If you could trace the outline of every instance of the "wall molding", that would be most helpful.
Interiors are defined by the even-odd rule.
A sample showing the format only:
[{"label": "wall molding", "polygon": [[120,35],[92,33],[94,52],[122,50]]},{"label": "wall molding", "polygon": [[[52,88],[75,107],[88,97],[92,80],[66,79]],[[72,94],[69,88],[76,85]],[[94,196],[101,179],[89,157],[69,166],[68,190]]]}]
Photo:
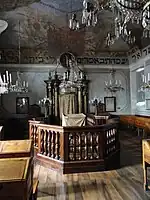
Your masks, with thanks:
[{"label": "wall molding", "polygon": [[[58,66],[58,68],[56,64],[51,65],[53,64],[0,64],[0,69],[11,69],[11,71],[15,71],[19,69],[22,71],[37,71],[35,70],[46,72],[50,70],[55,70],[57,68],[58,71],[64,71],[64,68],[62,66]],[[96,72],[100,70],[101,69],[105,70],[112,69],[112,68],[115,69],[125,69],[129,70],[129,66],[127,65],[113,65],[115,66],[109,65],[78,65],[79,68],[83,70]]]}]

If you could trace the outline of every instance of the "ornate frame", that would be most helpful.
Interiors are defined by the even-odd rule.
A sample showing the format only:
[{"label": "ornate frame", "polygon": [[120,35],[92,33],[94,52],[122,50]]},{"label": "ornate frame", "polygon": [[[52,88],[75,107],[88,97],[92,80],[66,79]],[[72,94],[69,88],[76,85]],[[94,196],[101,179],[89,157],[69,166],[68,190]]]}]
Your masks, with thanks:
[{"label": "ornate frame", "polygon": [[16,100],[16,114],[28,114],[29,112],[29,97],[17,97]]},{"label": "ornate frame", "polygon": [[116,97],[112,96],[113,97],[104,97],[105,111],[108,112],[116,112]]}]

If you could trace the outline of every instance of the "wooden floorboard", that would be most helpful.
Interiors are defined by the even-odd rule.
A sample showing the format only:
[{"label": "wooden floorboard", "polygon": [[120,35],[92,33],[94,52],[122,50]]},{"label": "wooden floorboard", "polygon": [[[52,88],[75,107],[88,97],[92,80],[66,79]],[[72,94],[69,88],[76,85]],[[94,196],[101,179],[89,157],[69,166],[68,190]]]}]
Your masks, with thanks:
[{"label": "wooden floorboard", "polygon": [[57,172],[43,167],[35,164],[34,176],[39,178],[39,183],[38,200],[150,200],[150,192],[145,192],[143,189],[143,177],[141,143],[142,139],[134,134],[122,132],[120,133],[121,149],[121,168],[117,170],[107,171],[103,172],[86,173],[63,175]]}]

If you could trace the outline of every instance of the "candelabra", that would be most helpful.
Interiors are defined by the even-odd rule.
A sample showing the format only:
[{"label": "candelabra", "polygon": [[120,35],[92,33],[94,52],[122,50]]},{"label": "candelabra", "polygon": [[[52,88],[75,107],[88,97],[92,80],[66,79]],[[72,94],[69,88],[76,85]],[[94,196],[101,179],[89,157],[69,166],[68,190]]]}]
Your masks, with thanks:
[{"label": "candelabra", "polygon": [[111,0],[113,1],[109,1],[109,7],[115,16],[115,27],[113,31],[113,35],[115,35],[114,39],[115,40],[110,42],[109,35],[107,36],[106,41],[108,46],[112,45],[116,39],[120,38],[124,40],[126,43],[130,45],[135,43],[136,41],[135,35],[133,35],[133,33],[131,29],[128,27],[131,27],[131,24],[141,26],[142,24],[143,30],[143,38],[150,38],[150,1],[140,0]]},{"label": "candelabra", "polygon": [[7,71],[3,74],[3,79],[0,73],[0,94],[2,94],[6,93],[6,94],[10,92],[14,92],[18,93],[16,92],[21,93],[28,92],[28,82],[24,81],[22,82],[19,72],[17,72],[17,79],[15,84],[13,84],[12,79],[12,74]]},{"label": "candelabra", "polygon": [[102,100],[100,99],[102,98],[94,97],[93,99],[89,100],[89,104],[92,104],[90,105],[95,106],[99,104],[99,102],[100,104]]},{"label": "candelabra", "polygon": [[[97,23],[97,17],[99,9],[99,5],[98,5],[97,1],[93,0],[94,1],[88,0],[83,0],[83,6],[82,15],[81,24],[84,25],[83,27],[95,26]],[[78,20],[77,19],[77,18],[76,14],[72,14],[72,16],[70,20],[69,21],[69,28],[73,30],[78,30],[80,28],[80,24]],[[72,0],[71,2],[71,11],[72,9]]]},{"label": "candelabra", "polygon": [[138,91],[140,92],[141,91],[146,92],[144,91],[149,91],[150,89],[150,73],[148,73],[147,76],[143,74],[142,77],[142,85]]},{"label": "candelabra", "polygon": [[17,72],[17,77],[16,82],[14,85],[11,81],[8,88],[9,93],[10,92],[23,93],[29,92],[28,91],[28,82],[24,81],[21,80],[20,72]]},{"label": "candelabra", "polygon": [[40,104],[41,108],[44,108],[44,111],[45,117],[48,117],[50,112],[50,107],[52,102],[51,101],[49,98],[46,97],[40,100],[39,101],[39,106]]},{"label": "candelabra", "polygon": [[110,74],[111,75],[111,79],[109,81],[105,81],[105,90],[112,93],[115,93],[119,91],[124,90],[124,88],[122,86],[121,80],[119,80],[115,79],[115,70],[112,70]]},{"label": "candelabra", "polygon": [[1,73],[0,76],[0,95],[6,93],[8,93],[8,82],[2,80]]}]

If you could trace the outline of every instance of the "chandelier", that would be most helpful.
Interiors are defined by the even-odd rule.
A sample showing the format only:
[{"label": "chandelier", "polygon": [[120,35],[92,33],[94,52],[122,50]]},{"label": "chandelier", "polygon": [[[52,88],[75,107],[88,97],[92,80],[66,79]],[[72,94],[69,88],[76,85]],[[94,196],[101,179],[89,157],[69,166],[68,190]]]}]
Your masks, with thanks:
[{"label": "chandelier", "polygon": [[[17,72],[17,78],[15,83],[13,83],[12,78],[12,74],[10,72],[6,71],[3,75],[3,77],[0,73],[0,94],[3,94],[11,92],[23,93],[28,92],[28,82],[24,81],[22,81],[21,77],[21,73],[19,72]],[[19,23],[19,29],[18,33],[19,37],[18,43],[19,47],[18,51],[19,65],[20,63],[20,21]],[[3,26],[1,30],[1,19],[0,21],[0,31],[1,33],[4,29],[4,28]],[[5,29],[7,28],[8,24],[3,23],[4,26],[5,24]]]},{"label": "chandelier", "polygon": [[[136,41],[135,34],[134,36],[132,25],[138,25],[140,28],[142,24],[143,32],[143,38],[150,38],[150,0],[111,0],[103,1],[99,2],[98,0],[83,0],[83,5],[81,22],[77,19],[77,15],[76,13],[72,13],[71,18],[69,21],[69,28],[72,30],[77,30],[83,27],[95,26],[97,24],[98,20],[98,14],[101,10],[105,9],[109,10],[113,13],[115,17],[114,24],[114,29],[109,32],[106,37],[106,45],[109,46],[113,44],[116,40],[120,38],[129,45],[133,45]],[[72,9],[72,0],[71,1],[71,11]]]},{"label": "chandelier", "polygon": [[114,44],[115,41],[120,38],[124,41],[129,45],[131,45],[135,43],[136,39],[133,33],[131,26],[134,25],[139,25],[139,28],[142,24],[143,30],[143,38],[150,38],[150,1],[142,0],[111,0],[113,1],[109,1],[109,7],[110,9],[113,13],[115,17],[114,24],[114,28],[113,33],[109,33],[106,38],[106,45],[109,46],[113,44]]},{"label": "chandelier", "polygon": [[143,74],[142,77],[142,85],[138,91],[138,92],[142,92],[149,91],[150,89],[150,73],[148,73],[147,76]]},{"label": "chandelier", "polygon": [[16,82],[17,83],[13,84],[12,79],[12,74],[7,71],[3,74],[3,77],[0,73],[0,94],[8,94],[10,92],[24,93],[28,92],[28,82],[24,81],[21,80],[20,74],[21,73],[17,72],[17,77]]},{"label": "chandelier", "polygon": [[[0,94],[8,93],[8,87],[10,80],[9,82],[10,79],[6,80],[6,77],[8,77],[8,71],[6,71],[7,73],[3,75],[3,80],[1,74],[0,75]],[[11,78],[11,74],[10,77]],[[7,75],[6,76],[6,74],[7,74]]]},{"label": "chandelier", "polygon": [[17,78],[15,84],[12,83],[12,81],[9,85],[8,90],[10,92],[23,93],[27,93],[28,91],[28,82],[24,81],[23,82],[21,78],[21,74],[18,70],[17,74]]},{"label": "chandelier", "polygon": [[111,76],[110,80],[106,81],[105,82],[105,88],[104,89],[109,92],[113,93],[117,93],[116,92],[124,90],[124,88],[122,86],[121,80],[117,80],[115,77],[115,72],[117,72],[113,69],[112,71],[111,69],[110,76]]},{"label": "chandelier", "polygon": [[[83,0],[83,7],[81,21],[81,25],[77,18],[77,16],[74,12],[72,15],[70,20],[69,21],[69,28],[72,30],[77,30],[81,28],[81,26],[86,27],[92,26],[94,27],[97,23],[97,17],[99,9],[99,4],[97,0]],[[71,11],[72,9],[72,0],[71,2]]]},{"label": "chandelier", "polygon": [[[24,81],[22,81],[21,76],[21,74],[19,70],[17,73],[17,78],[15,84],[12,83],[12,81],[9,85],[9,92],[13,92],[24,93],[28,92],[28,82]],[[20,63],[21,59],[21,48],[20,39],[21,41],[20,34],[20,21],[18,21],[18,56],[19,66],[21,62]]]}]

